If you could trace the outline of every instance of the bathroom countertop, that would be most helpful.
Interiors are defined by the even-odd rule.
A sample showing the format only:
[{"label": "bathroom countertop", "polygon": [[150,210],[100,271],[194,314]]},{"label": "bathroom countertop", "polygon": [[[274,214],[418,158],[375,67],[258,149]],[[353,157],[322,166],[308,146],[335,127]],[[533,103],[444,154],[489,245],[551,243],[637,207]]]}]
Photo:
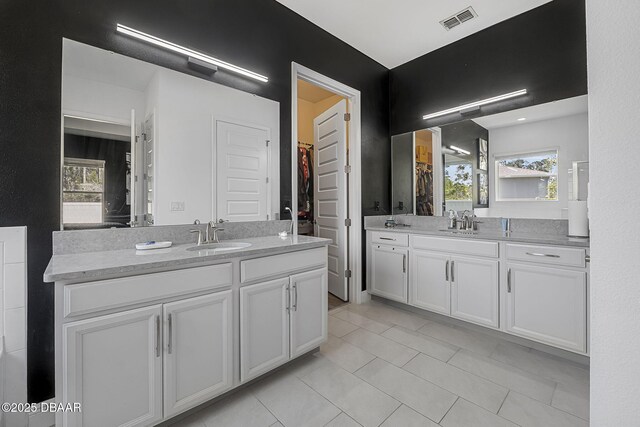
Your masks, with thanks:
[{"label": "bathroom countertop", "polygon": [[456,232],[430,229],[413,226],[399,226],[389,228],[382,226],[368,226],[365,230],[372,231],[389,232],[415,234],[428,235],[440,237],[485,240],[504,241],[518,243],[524,243],[548,245],[570,246],[584,248],[589,248],[589,239],[585,238],[569,237],[565,235],[537,234],[518,232],[512,232],[508,234],[498,231],[484,231],[480,230],[475,234],[467,234],[463,232],[454,233]]},{"label": "bathroom countertop", "polygon": [[44,282],[90,280],[98,280],[106,276],[143,274],[148,271],[206,265],[208,263],[226,259],[260,255],[271,255],[326,246],[332,240],[322,238],[303,236],[294,236],[290,235],[284,239],[277,236],[258,237],[235,240],[224,240],[220,243],[231,242],[242,242],[251,243],[250,247],[219,252],[211,250],[191,251],[186,250],[196,245],[192,244],[185,244],[173,246],[171,248],[140,251],[133,249],[126,249],[70,254],[54,255],[51,259],[44,274]]}]

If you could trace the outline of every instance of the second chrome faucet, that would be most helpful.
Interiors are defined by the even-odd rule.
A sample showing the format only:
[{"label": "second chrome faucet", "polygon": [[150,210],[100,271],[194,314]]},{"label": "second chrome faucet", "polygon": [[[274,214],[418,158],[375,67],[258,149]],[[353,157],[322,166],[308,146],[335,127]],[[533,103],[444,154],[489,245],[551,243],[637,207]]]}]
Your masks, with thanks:
[{"label": "second chrome faucet", "polygon": [[189,231],[192,233],[198,233],[197,245],[199,246],[203,244],[219,243],[219,238],[217,233],[224,230],[223,228],[219,228],[217,223],[215,221],[211,221],[206,225],[205,236],[205,240],[202,239],[202,230],[198,229],[193,229]]}]

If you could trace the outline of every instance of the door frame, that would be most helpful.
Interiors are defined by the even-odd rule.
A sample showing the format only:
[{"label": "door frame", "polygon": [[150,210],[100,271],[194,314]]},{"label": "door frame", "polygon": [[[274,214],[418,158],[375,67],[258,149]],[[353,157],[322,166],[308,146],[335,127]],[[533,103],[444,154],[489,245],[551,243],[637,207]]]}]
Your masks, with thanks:
[{"label": "door frame", "polygon": [[[352,272],[348,290],[349,302],[359,304],[369,299],[368,292],[362,290],[363,265],[362,260],[362,232],[361,195],[361,92],[357,90],[295,62],[291,62],[291,159],[292,209],[298,205],[297,155],[298,127],[297,123],[298,113],[298,101],[297,80],[301,79],[348,99],[347,107],[351,117],[348,129],[348,150],[347,161],[351,168],[347,181],[349,193],[348,202],[348,217],[352,220],[348,232],[348,264]],[[298,225],[296,220],[293,220],[293,234],[298,235]]]}]

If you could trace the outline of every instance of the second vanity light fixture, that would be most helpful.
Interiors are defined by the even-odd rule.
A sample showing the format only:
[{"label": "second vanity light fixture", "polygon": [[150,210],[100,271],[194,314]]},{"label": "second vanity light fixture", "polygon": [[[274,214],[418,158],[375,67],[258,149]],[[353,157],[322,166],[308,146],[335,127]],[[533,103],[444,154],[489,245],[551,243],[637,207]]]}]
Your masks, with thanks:
[{"label": "second vanity light fixture", "polygon": [[425,115],[423,117],[424,120],[442,116],[448,114],[458,112],[462,113],[468,110],[479,108],[480,106],[515,97],[527,94],[527,89],[522,89],[520,90],[474,102],[462,105],[448,109]]},{"label": "second vanity light fixture", "polygon": [[118,32],[122,33],[146,42],[186,56],[208,64],[240,74],[244,76],[252,78],[262,82],[268,82],[268,78],[262,75],[226,62],[210,56],[156,37],[118,23],[116,28]]}]

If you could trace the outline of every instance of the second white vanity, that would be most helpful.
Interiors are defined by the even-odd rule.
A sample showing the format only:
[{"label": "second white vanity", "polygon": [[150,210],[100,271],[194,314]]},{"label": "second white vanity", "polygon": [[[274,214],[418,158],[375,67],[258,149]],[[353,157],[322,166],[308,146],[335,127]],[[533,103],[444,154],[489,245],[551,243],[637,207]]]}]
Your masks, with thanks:
[{"label": "second white vanity", "polygon": [[81,412],[57,413],[56,425],[68,427],[110,425],[144,426],[154,425],[218,396],[318,347],[327,337],[327,239],[291,236],[284,238],[275,236],[241,239],[252,246],[229,251],[200,250],[191,244],[145,253],[127,249],[54,255],[45,274],[45,281],[55,281],[56,403],[81,403]]},{"label": "second white vanity", "polygon": [[400,227],[389,230],[379,226],[367,226],[368,290],[371,294],[450,317],[584,355],[588,354],[588,246],[588,240],[525,235],[506,235],[491,232],[473,234],[455,233],[439,230],[422,230],[418,228]]}]

